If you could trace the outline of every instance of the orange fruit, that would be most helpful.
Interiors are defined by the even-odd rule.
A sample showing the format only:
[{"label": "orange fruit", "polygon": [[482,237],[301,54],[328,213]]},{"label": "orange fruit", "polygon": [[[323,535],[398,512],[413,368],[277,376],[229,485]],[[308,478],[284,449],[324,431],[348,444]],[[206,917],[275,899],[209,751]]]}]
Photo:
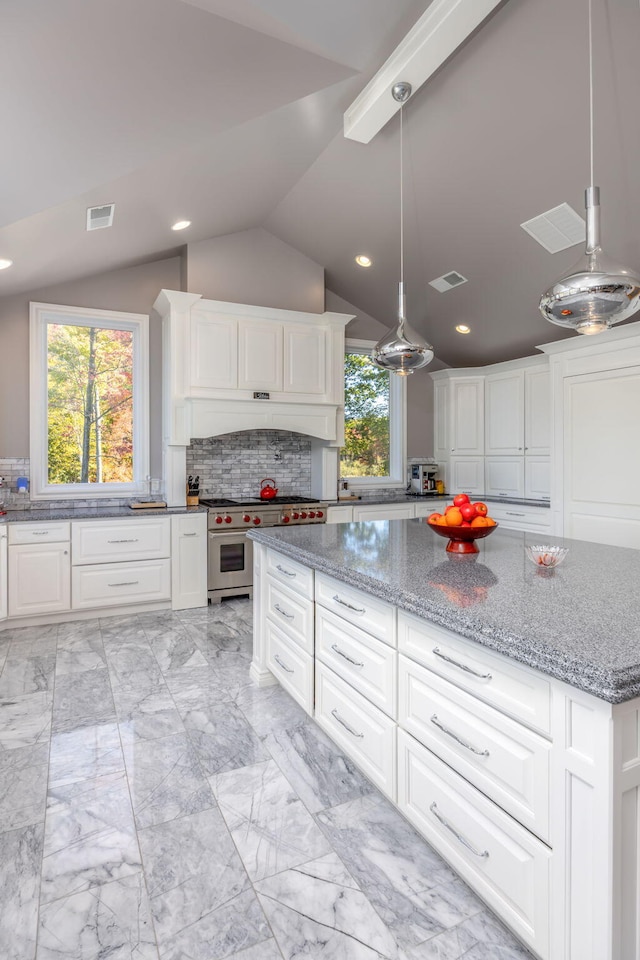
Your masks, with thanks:
[{"label": "orange fruit", "polygon": [[475,528],[484,527],[488,526],[487,518],[483,516],[476,516],[471,522],[471,527]]},{"label": "orange fruit", "polygon": [[447,518],[442,515],[434,522],[438,525],[447,526],[448,524]]},{"label": "orange fruit", "polygon": [[458,508],[454,507],[454,508],[446,512],[446,519],[447,525],[452,526],[460,526],[463,520],[462,514]]},{"label": "orange fruit", "polygon": [[488,516],[484,517],[487,526],[494,526],[496,525],[496,521],[492,518]]}]

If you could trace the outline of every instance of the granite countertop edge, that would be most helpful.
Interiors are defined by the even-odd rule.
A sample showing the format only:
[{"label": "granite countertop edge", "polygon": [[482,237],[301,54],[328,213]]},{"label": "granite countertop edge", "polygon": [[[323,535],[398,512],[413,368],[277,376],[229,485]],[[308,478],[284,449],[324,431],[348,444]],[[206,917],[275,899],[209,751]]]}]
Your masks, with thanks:
[{"label": "granite countertop edge", "polygon": [[618,671],[597,669],[592,662],[567,655],[561,651],[536,642],[527,637],[511,634],[497,628],[482,626],[462,614],[456,616],[432,603],[353,569],[344,567],[288,542],[271,538],[268,531],[254,530],[248,532],[249,537],[301,563],[366,592],[397,607],[473,641],[487,648],[612,704],[622,703],[640,695],[640,666]]},{"label": "granite countertop edge", "polygon": [[[428,503],[432,502],[436,505],[445,501],[450,502],[454,495],[419,496],[403,493],[399,493],[391,497],[361,496],[325,501],[329,507],[356,505],[361,506],[374,505],[414,503]],[[474,502],[481,501],[489,503],[498,503],[512,505],[539,507],[550,509],[550,500],[541,500],[512,497],[498,497],[494,495],[482,495],[475,495],[471,498]]]},{"label": "granite countertop edge", "polygon": [[6,514],[0,516],[0,523],[47,522],[66,520],[82,520],[89,519],[102,520],[125,519],[140,519],[146,517],[152,517],[178,515],[188,515],[209,512],[205,506],[132,509],[128,506],[118,507],[56,508],[20,510],[8,510]]}]

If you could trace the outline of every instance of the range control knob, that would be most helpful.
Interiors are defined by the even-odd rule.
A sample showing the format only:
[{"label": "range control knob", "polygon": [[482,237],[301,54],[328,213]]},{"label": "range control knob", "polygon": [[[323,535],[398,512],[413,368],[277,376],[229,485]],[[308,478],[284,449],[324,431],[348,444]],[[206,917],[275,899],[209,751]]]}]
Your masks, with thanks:
[{"label": "range control knob", "polygon": [[261,522],[261,518],[257,516],[256,515],[253,519],[254,526],[255,525],[259,525]]},{"label": "range control knob", "polygon": [[282,518],[282,523],[289,523],[290,521],[290,516],[288,515],[283,515]]},{"label": "range control knob", "polygon": [[245,523],[249,523],[251,520],[251,516],[248,514],[244,514],[242,519]]},{"label": "range control knob", "polygon": [[228,515],[226,515],[224,519],[225,523],[231,523],[232,521],[232,517]]},{"label": "range control knob", "polygon": [[307,520],[307,513],[306,511],[302,511],[300,515],[301,519],[305,520],[306,518]]},{"label": "range control knob", "polygon": [[215,521],[216,524],[221,524],[223,521],[223,519],[220,515],[216,516]]},{"label": "range control knob", "polygon": [[324,514],[322,510],[318,510],[316,513],[317,518],[321,518],[325,515]]},{"label": "range control knob", "polygon": [[309,513],[308,515],[310,519],[314,519],[316,516],[316,515],[315,511],[309,511]]},{"label": "range control knob", "polygon": [[299,513],[294,511],[292,515],[292,517],[294,520],[298,520],[300,516]]}]

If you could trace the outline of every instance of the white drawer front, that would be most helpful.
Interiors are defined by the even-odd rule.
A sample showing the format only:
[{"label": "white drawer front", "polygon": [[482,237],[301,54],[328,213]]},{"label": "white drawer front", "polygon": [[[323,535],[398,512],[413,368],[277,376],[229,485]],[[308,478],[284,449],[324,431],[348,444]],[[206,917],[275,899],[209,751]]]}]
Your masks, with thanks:
[{"label": "white drawer front", "polygon": [[170,559],[130,563],[119,563],[81,566],[72,568],[72,609],[89,609],[141,602],[151,602],[170,599]]},{"label": "white drawer front", "polygon": [[402,727],[490,797],[543,840],[549,840],[549,762],[550,742],[415,663],[401,656],[399,666],[399,722]]},{"label": "white drawer front", "polygon": [[70,522],[65,522],[45,522],[41,523],[29,522],[22,522],[8,525],[8,544],[16,544],[58,542],[70,541]]},{"label": "white drawer front", "polygon": [[77,565],[166,558],[170,556],[170,517],[156,519],[112,521],[77,521],[72,523],[72,564]]},{"label": "white drawer front", "polygon": [[396,647],[396,617],[395,608],[389,604],[323,574],[316,574],[316,601],[331,611],[388,644]]},{"label": "white drawer front", "polygon": [[529,530],[534,532],[538,531],[542,532],[549,531],[551,522],[551,509],[543,507],[531,507],[512,504],[489,502],[488,506],[490,515],[503,526],[507,529]]},{"label": "white drawer front", "polygon": [[520,667],[505,657],[491,653],[478,644],[458,638],[445,629],[401,611],[398,618],[399,650],[403,653],[509,715],[535,729],[548,734],[550,730],[550,686],[547,680],[524,667]]},{"label": "white drawer front", "polygon": [[275,551],[267,549],[267,573],[272,577],[287,585],[289,589],[309,599],[313,599],[314,593],[314,571],[310,568],[306,567]]},{"label": "white drawer front", "polygon": [[316,656],[389,716],[396,720],[397,702],[396,694],[397,654],[395,650],[356,627],[346,622],[321,606],[316,606]]},{"label": "white drawer front", "polygon": [[314,646],[313,612],[314,606],[313,601],[297,595],[270,577],[266,578],[267,591],[267,613],[276,624],[308,654],[313,655]]},{"label": "white drawer front", "polygon": [[281,684],[290,694],[309,714],[313,716],[313,659],[305,653],[268,619],[265,624],[268,667]]},{"label": "white drawer front", "polygon": [[396,724],[320,662],[316,662],[316,721],[331,737],[356,763],[376,786],[395,802],[396,795]]},{"label": "white drawer front", "polygon": [[544,959],[549,955],[549,863],[551,851],[494,804],[406,733],[398,730],[399,769],[398,802],[400,809],[434,847],[524,941]]}]

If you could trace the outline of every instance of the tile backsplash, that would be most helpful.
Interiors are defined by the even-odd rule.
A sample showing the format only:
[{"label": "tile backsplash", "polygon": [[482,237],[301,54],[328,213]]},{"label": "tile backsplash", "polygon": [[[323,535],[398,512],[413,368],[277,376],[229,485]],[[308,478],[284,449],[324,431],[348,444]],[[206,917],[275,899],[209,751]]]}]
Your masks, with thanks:
[{"label": "tile backsplash", "polygon": [[4,477],[4,483],[0,490],[0,502],[4,502],[4,510],[37,510],[62,509],[66,510],[121,506],[131,503],[131,497],[109,498],[76,498],[68,500],[45,500],[31,501],[29,492],[25,493],[18,493],[16,487],[18,477],[25,477],[30,478],[30,458],[0,458],[0,477]]},{"label": "tile backsplash", "polygon": [[200,495],[236,499],[256,498],[259,494],[260,484],[263,478],[273,478],[280,495],[310,496],[311,480],[311,440],[306,436],[282,430],[252,430],[232,433],[217,437],[193,440],[187,450],[187,475],[200,476]]}]

